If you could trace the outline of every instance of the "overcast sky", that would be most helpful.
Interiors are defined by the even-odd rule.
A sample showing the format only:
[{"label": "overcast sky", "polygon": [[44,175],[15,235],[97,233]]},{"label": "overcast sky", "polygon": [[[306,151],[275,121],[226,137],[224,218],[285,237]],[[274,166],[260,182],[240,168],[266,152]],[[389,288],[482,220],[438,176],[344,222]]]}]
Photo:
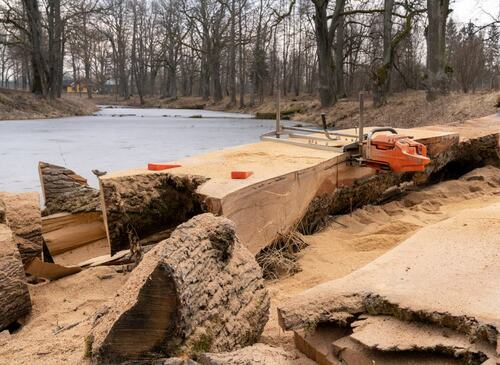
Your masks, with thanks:
[{"label": "overcast sky", "polygon": [[492,22],[491,17],[484,12],[486,12],[498,18],[500,10],[500,0],[451,0],[451,8],[453,9],[452,16],[456,21],[463,23],[471,21],[478,25],[481,24],[486,24]]}]

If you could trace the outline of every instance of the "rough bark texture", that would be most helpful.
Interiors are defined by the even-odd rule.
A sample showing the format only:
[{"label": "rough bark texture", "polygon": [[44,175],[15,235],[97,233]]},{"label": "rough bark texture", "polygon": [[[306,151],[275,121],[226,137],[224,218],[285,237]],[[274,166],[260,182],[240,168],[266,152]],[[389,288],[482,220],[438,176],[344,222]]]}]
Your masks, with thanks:
[{"label": "rough bark texture", "polygon": [[13,240],[12,233],[6,225],[0,223],[0,331],[6,328],[20,318],[28,314],[31,310],[31,303],[25,275],[20,255]]},{"label": "rough bark texture", "polygon": [[202,200],[195,192],[197,187],[206,180],[206,178],[195,176],[178,177],[167,174],[140,174],[111,179],[101,179],[101,196],[105,222],[112,254],[129,247],[129,241],[131,233],[137,239],[144,238],[154,233],[175,227],[196,215],[204,211]]},{"label": "rough bark texture", "polygon": [[[44,240],[42,233],[41,213],[40,208],[40,202],[38,193],[33,192],[29,193],[0,193],[0,203],[2,200],[5,208],[5,221],[13,233],[13,239],[17,246],[24,265],[30,262],[33,258],[41,256],[42,247]],[[0,224],[2,220],[0,217]]]},{"label": "rough bark texture", "polygon": [[1,199],[0,202],[0,224],[5,223],[5,204]]},{"label": "rough bark texture", "polygon": [[[428,146],[431,163],[427,166],[424,174],[415,175],[411,173],[400,174],[384,173],[362,179],[356,180],[352,186],[346,186],[336,189],[333,193],[320,195],[313,199],[306,214],[298,225],[299,230],[305,234],[311,234],[322,228],[324,219],[330,215],[344,214],[349,213],[353,210],[368,204],[376,204],[381,200],[388,189],[402,183],[415,179],[419,184],[430,183],[450,178],[456,178],[476,168],[487,165],[500,166],[499,134],[495,133],[464,141],[444,140],[445,146],[429,145],[425,139],[420,141]],[[456,142],[448,145],[452,141]]]},{"label": "rough bark texture", "polygon": [[160,354],[171,356],[212,351],[229,351],[255,343],[259,337],[268,319],[269,300],[260,269],[252,255],[236,238],[234,224],[225,218],[218,218],[210,214],[201,214],[179,226],[167,240],[163,241],[147,254],[111,303],[101,313],[92,330],[93,354],[102,361],[154,357]]},{"label": "rough bark texture", "polygon": [[446,60],[446,28],[447,18],[450,12],[449,7],[449,0],[427,0],[427,5],[428,25],[426,31],[427,57],[427,70],[425,83],[427,90],[427,100],[432,101],[436,99],[438,93],[446,93],[449,80],[445,64]]},{"label": "rough bark texture", "polygon": [[221,353],[206,353],[201,355],[199,361],[203,365],[272,365],[285,365],[290,364],[293,359],[292,355],[281,348],[273,347],[258,342],[257,344],[231,352]]},{"label": "rough bark texture", "polygon": [[299,230],[303,234],[311,234],[322,228],[324,219],[330,215],[343,214],[349,213],[362,206],[376,203],[387,189],[404,181],[411,180],[411,174],[399,174],[386,173],[375,175],[367,178],[356,180],[352,186],[345,186],[338,188],[331,194],[326,194],[315,197],[308,207],[308,210],[298,225]]},{"label": "rough bark texture", "polygon": [[43,194],[45,199],[45,204],[44,215],[48,215],[65,212],[71,213],[90,212],[100,210],[99,191],[89,186],[86,179],[77,174],[73,171],[64,167],[59,166],[44,162],[39,162],[39,171]]},{"label": "rough bark texture", "polygon": [[476,138],[463,141],[451,147],[433,158],[426,170],[429,182],[433,182],[449,178],[456,178],[475,168],[490,165],[500,167],[500,133],[490,134]]}]

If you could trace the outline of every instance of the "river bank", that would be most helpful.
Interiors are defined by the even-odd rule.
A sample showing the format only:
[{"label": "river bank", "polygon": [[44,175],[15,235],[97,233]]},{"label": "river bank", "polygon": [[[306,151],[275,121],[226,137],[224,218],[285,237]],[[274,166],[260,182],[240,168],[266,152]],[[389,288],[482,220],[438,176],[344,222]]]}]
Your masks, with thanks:
[{"label": "river bank", "polygon": [[[387,104],[379,108],[373,108],[370,95],[365,96],[365,123],[369,126],[389,126],[407,128],[428,125],[457,123],[473,118],[481,117],[493,114],[496,110],[498,91],[483,92],[465,94],[456,92],[440,97],[437,101],[430,103],[426,101],[425,91],[406,91],[408,92],[395,93],[389,97]],[[321,113],[326,113],[328,122],[335,123],[335,127],[348,128],[357,125],[359,117],[359,103],[356,97],[343,99],[330,108],[321,108],[317,96],[311,95],[294,96],[290,95],[282,97],[280,106],[282,114],[291,120],[305,122],[320,123]],[[157,108],[190,109],[201,109],[232,112],[242,112],[273,119],[276,112],[276,106],[275,99],[267,96],[262,103],[251,105],[250,96],[246,95],[246,106],[242,108],[238,105],[231,105],[228,97],[220,102],[205,101],[200,97],[180,97],[176,99],[153,97],[146,98],[143,107]],[[94,98],[95,103],[141,107],[138,97],[132,97],[126,100],[115,96],[101,95]]]},{"label": "river bank", "polygon": [[89,115],[95,112],[99,109],[97,105],[84,97],[80,97],[64,96],[63,98],[55,100],[50,100],[38,97],[27,91],[23,91],[0,88],[0,120],[18,120],[35,119],[56,118],[68,116],[74,116]]}]

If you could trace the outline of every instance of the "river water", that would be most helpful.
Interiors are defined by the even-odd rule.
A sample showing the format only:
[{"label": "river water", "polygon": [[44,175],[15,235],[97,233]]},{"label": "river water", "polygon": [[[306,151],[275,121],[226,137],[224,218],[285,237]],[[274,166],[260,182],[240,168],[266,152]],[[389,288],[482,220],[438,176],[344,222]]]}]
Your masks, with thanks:
[{"label": "river water", "polygon": [[149,162],[168,161],[226,147],[258,141],[261,134],[273,130],[275,125],[274,120],[259,120],[251,119],[251,115],[200,110],[114,108],[105,107],[93,116],[72,117],[40,120],[0,121],[0,191],[20,192],[25,191],[40,191],[40,186],[37,167],[40,160],[67,167],[88,179],[90,185],[97,187],[97,180],[90,170],[111,171],[143,166]]}]

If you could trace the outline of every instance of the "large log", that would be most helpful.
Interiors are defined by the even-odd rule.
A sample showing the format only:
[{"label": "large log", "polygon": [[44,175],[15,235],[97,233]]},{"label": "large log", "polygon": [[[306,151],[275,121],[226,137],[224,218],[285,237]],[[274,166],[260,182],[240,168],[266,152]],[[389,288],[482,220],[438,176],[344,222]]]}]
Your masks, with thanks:
[{"label": "large log", "polygon": [[16,243],[24,265],[28,264],[34,257],[41,257],[42,246],[44,241],[42,234],[42,229],[40,205],[39,194],[34,192],[28,193],[0,193],[0,200],[5,204],[5,217],[6,223],[12,231],[15,243]]},{"label": "large log", "polygon": [[31,310],[31,303],[25,275],[19,252],[13,240],[12,233],[10,229],[4,224],[0,224],[0,331],[2,331],[20,318],[28,314]]},{"label": "large log", "polygon": [[[112,254],[129,247],[129,236],[126,231],[135,231],[140,239],[152,229],[164,229],[178,224],[181,216],[188,219],[193,210],[187,212],[185,207],[199,207],[202,211],[224,216],[235,223],[239,238],[254,255],[270,244],[303,223],[314,225],[319,216],[323,217],[338,207],[336,189],[349,186],[359,179],[375,175],[373,168],[349,166],[346,153],[322,150],[281,143],[263,141],[191,157],[170,163],[181,167],[158,171],[149,171],[143,167],[126,171],[109,173],[100,178],[105,223],[108,228],[108,237]],[[458,134],[417,129],[413,130],[400,130],[401,133],[414,135],[417,140],[424,139],[434,154],[458,141]],[[373,183],[365,187],[370,194],[363,194],[354,205],[372,201],[372,197],[378,198],[385,189],[372,189]],[[231,171],[249,171],[254,174],[245,179],[231,179]],[[179,189],[173,182],[189,180],[198,175],[199,184],[181,183]],[[387,179],[387,186],[397,183],[398,179]],[[343,132],[354,134],[355,130],[347,130]],[[178,201],[187,202],[179,208]],[[353,142],[347,138],[345,143]]]},{"label": "large log", "polygon": [[44,215],[48,215],[65,212],[70,213],[92,212],[100,209],[99,191],[89,186],[86,179],[67,168],[39,161],[39,172],[43,195],[45,200],[45,206]]},{"label": "large log", "polygon": [[252,255],[236,238],[234,223],[224,218],[218,218],[210,214],[201,214],[179,226],[171,235],[146,254],[140,264],[135,268],[126,284],[100,314],[90,336],[93,340],[92,352],[100,361],[146,358],[159,353],[167,356],[212,351],[230,351],[256,342],[268,320],[269,298],[263,282],[261,270]]}]

